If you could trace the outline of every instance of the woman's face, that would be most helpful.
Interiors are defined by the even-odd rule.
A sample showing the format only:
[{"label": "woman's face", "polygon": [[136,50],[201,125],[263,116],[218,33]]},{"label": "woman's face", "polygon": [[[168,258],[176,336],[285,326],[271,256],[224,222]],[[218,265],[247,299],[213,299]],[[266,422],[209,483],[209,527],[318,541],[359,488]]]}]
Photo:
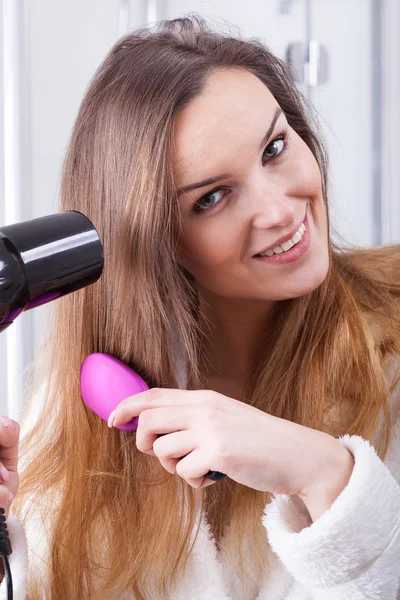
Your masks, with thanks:
[{"label": "woman's face", "polygon": [[[202,296],[259,300],[281,300],[305,295],[320,285],[326,276],[329,264],[327,237],[327,217],[322,193],[319,167],[309,148],[288,124],[275,99],[266,86],[254,74],[238,69],[228,69],[211,74],[203,93],[191,102],[177,117],[174,132],[174,176],[178,190],[190,186],[196,189],[179,193],[179,202],[183,235],[178,260],[195,278],[198,291]],[[293,247],[286,252],[277,246],[281,239],[292,238]],[[272,246],[279,252],[263,259],[254,256]],[[306,229],[303,237],[296,243],[303,231],[304,220]],[[292,237],[301,228],[299,234]]]}]

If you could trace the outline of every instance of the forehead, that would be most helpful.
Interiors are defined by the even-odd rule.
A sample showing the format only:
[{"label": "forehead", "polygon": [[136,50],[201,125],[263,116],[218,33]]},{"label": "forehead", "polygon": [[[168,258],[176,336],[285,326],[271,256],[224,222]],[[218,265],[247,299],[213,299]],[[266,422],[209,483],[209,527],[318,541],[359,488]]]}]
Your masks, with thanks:
[{"label": "forehead", "polygon": [[193,177],[200,179],[218,171],[224,166],[228,168],[235,156],[240,160],[240,156],[247,152],[257,153],[259,142],[269,125],[278,104],[268,88],[255,75],[240,69],[227,69],[214,72],[208,79],[202,94],[193,99],[189,105],[177,115],[173,131],[173,170],[176,183],[180,186],[192,183]]}]

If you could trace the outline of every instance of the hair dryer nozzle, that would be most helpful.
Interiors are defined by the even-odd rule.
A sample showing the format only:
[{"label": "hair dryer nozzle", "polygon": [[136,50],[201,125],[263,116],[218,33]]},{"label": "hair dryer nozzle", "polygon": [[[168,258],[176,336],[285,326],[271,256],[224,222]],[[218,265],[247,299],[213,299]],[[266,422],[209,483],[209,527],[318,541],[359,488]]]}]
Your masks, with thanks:
[{"label": "hair dryer nozzle", "polygon": [[0,228],[0,331],[6,328],[19,313],[94,283],[101,275],[104,263],[103,247],[96,230],[88,218],[78,211],[67,211]]}]

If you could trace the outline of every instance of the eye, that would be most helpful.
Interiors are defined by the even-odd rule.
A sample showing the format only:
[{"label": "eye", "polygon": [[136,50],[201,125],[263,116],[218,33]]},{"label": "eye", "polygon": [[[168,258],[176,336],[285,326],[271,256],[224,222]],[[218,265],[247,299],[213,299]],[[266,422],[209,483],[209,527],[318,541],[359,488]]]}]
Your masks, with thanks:
[{"label": "eye", "polygon": [[269,143],[265,150],[263,154],[267,159],[272,159],[282,153],[286,146],[285,142],[286,134],[281,134],[276,137],[273,141]]},{"label": "eye", "polygon": [[216,188],[210,192],[205,195],[196,202],[193,207],[193,211],[198,213],[213,209],[215,207],[221,202],[223,197],[230,191],[225,189],[220,188]]}]

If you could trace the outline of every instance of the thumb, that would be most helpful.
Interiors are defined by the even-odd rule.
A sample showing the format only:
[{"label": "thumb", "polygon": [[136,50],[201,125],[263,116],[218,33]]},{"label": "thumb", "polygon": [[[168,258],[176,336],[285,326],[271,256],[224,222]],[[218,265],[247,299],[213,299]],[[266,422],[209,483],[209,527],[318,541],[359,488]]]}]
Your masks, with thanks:
[{"label": "thumb", "polygon": [[17,471],[18,461],[18,450],[20,431],[20,425],[6,416],[0,416],[0,460],[10,472]]}]

